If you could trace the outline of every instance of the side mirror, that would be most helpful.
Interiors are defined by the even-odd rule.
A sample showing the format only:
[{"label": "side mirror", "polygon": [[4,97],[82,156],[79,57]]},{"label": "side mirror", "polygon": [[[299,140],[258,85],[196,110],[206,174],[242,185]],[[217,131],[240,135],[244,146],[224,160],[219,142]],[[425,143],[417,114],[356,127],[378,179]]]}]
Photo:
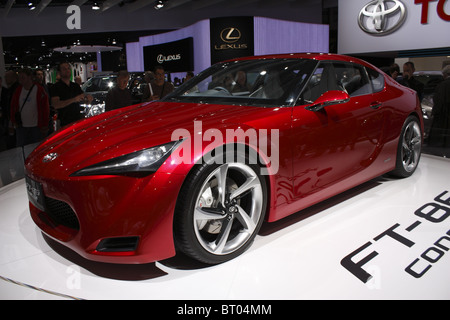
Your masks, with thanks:
[{"label": "side mirror", "polygon": [[306,107],[305,109],[307,110],[316,112],[321,110],[325,107],[327,106],[345,103],[349,101],[350,100],[350,96],[346,92],[337,90],[332,90],[326,92],[319,97],[312,105]]}]

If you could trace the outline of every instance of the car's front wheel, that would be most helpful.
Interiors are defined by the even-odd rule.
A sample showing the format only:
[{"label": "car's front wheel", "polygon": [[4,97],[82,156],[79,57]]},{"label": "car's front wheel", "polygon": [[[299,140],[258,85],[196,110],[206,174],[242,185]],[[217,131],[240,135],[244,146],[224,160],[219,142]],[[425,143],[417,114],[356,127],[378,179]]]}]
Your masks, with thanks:
[{"label": "car's front wheel", "polygon": [[230,163],[197,165],[188,177],[181,191],[175,214],[174,230],[177,249],[195,259],[208,264],[218,264],[234,258],[244,252],[251,245],[263,222],[267,204],[267,190],[264,180],[259,173],[260,166],[237,162]]}]

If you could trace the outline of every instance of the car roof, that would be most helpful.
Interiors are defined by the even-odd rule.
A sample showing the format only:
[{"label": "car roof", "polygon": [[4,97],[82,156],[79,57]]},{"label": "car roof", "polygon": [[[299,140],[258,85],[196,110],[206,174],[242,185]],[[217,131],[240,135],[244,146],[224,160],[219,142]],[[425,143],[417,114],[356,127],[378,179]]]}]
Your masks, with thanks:
[{"label": "car roof", "polygon": [[367,62],[350,56],[336,54],[326,53],[291,53],[287,54],[273,54],[256,56],[252,56],[239,58],[228,60],[229,61],[249,60],[262,59],[311,59],[320,61],[324,61],[328,60],[337,61],[351,62],[360,64],[376,69],[374,66]]}]

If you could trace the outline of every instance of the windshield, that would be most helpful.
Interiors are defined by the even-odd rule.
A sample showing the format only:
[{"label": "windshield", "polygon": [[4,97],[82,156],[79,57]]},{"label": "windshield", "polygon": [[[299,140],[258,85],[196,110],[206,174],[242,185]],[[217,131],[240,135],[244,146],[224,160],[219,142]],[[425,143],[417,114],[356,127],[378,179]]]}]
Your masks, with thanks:
[{"label": "windshield", "polygon": [[204,103],[230,104],[264,106],[283,105],[292,103],[309,77],[317,62],[313,60],[303,59],[258,59],[254,60],[233,61],[214,65],[190,80],[164,99],[166,101],[178,101]]},{"label": "windshield", "polygon": [[106,76],[97,76],[90,79],[82,85],[82,90],[85,92],[90,92],[107,91],[115,86],[117,82],[117,76],[115,75],[110,75]]}]

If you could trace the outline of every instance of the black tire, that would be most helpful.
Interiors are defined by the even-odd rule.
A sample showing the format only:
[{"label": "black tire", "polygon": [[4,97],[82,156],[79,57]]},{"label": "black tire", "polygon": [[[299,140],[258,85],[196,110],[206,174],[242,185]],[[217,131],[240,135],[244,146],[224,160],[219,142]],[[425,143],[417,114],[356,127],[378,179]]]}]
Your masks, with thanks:
[{"label": "black tire", "polygon": [[[205,163],[195,166],[182,187],[175,211],[174,230],[176,248],[188,256],[204,263],[211,264],[218,264],[233,259],[241,254],[250,247],[263,222],[267,205],[267,187],[264,179],[260,174],[260,166],[251,164],[236,162],[222,164],[212,163]],[[219,183],[224,180],[224,184]]]},{"label": "black tire", "polygon": [[396,168],[391,173],[394,177],[403,178],[411,176],[416,170],[420,160],[422,144],[422,133],[419,120],[414,116],[409,116],[404,123],[401,133],[397,149]]}]

